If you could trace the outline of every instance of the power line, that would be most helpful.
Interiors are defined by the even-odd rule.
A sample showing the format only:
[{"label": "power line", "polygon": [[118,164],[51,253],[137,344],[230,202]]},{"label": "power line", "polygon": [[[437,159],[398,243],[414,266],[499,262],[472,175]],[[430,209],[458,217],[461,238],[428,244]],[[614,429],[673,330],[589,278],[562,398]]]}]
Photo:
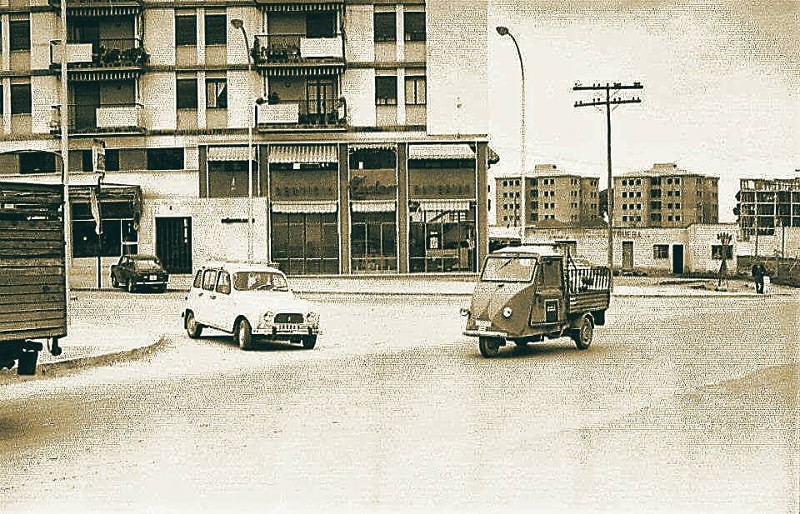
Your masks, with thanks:
[{"label": "power line", "polygon": [[610,289],[613,293],[613,212],[614,203],[611,148],[611,112],[622,104],[641,103],[640,97],[622,98],[616,98],[617,94],[623,90],[639,90],[643,89],[641,82],[634,82],[629,85],[618,82],[601,84],[597,83],[585,86],[576,81],[573,91],[605,91],[605,98],[597,97],[587,101],[580,100],[575,102],[574,107],[599,107],[604,106],[606,111],[607,141],[607,179],[608,183],[606,199],[608,218],[608,261],[610,284]]}]

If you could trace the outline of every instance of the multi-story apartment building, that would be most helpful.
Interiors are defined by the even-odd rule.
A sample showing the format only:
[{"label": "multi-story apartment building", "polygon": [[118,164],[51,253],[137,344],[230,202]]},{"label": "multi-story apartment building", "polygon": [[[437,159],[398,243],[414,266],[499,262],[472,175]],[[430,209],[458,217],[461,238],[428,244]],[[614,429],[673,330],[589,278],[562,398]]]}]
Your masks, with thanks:
[{"label": "multi-story apartment building", "polygon": [[718,222],[718,177],[706,176],[680,169],[673,163],[656,164],[649,170],[626,173],[614,178],[614,227],[685,227],[695,223],[709,224]]},{"label": "multi-story apartment building", "polygon": [[584,177],[559,170],[555,164],[537,164],[532,172],[525,175],[526,190],[525,207],[522,206],[521,191],[521,176],[504,175],[495,178],[496,225],[506,227],[521,226],[523,218],[528,226],[556,226],[561,225],[588,226],[600,223],[598,203],[599,202],[598,179],[593,177]]},{"label": "multi-story apartment building", "polygon": [[740,189],[737,195],[738,204],[736,213],[743,237],[747,238],[755,234],[766,235],[774,235],[776,227],[800,227],[800,178],[782,179],[746,179],[740,179]]},{"label": "multi-story apartment building", "polygon": [[[58,156],[59,114],[68,111],[70,184],[94,182],[92,151],[100,138],[105,147],[105,182],[118,184],[102,190],[103,239],[97,240],[86,194],[77,191],[72,208],[73,267],[99,251],[110,260],[126,251],[156,252],[173,273],[186,273],[209,256],[245,258],[251,246],[253,257],[274,261],[290,274],[317,273],[475,271],[487,247],[487,171],[490,153],[487,144],[487,0],[465,0],[455,10],[449,0],[324,0],[186,1],[19,0],[0,11],[1,52],[0,81],[0,180],[58,180],[61,163]],[[60,81],[60,1],[66,2],[69,56],[67,109],[61,108]]]}]

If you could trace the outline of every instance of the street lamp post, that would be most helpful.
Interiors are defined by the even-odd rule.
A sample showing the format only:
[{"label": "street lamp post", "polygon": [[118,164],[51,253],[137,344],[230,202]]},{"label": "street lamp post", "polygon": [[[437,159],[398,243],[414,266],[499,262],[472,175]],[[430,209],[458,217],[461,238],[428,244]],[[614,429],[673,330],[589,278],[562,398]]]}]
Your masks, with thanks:
[{"label": "street lamp post", "polygon": [[521,241],[525,236],[525,228],[527,224],[526,185],[525,173],[527,169],[526,146],[526,125],[525,121],[526,107],[525,78],[524,63],[520,48],[516,39],[506,26],[497,26],[496,31],[501,36],[509,36],[514,44],[519,59],[521,74],[521,90],[520,105],[521,109],[520,120],[520,145],[521,167],[521,191],[520,195],[521,207],[521,213],[523,220],[521,232]]},{"label": "street lamp post", "polygon": [[[247,256],[248,260],[253,260],[253,157],[253,127],[256,118],[255,111],[255,102],[252,106],[248,106],[249,110],[248,131],[248,191],[247,214],[247,225],[248,229],[247,240]],[[252,57],[250,51],[250,46],[246,30],[242,19],[231,19],[230,23],[236,29],[242,30],[246,53],[248,60],[248,72],[252,72]]]}]

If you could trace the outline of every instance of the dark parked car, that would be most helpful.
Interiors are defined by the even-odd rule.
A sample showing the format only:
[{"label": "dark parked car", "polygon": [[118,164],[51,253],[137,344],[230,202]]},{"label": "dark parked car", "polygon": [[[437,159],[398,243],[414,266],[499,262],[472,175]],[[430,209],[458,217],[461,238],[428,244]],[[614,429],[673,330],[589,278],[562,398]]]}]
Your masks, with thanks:
[{"label": "dark parked car", "polygon": [[143,254],[123,255],[117,264],[111,266],[111,281],[113,288],[125,286],[130,293],[142,288],[152,288],[159,292],[166,291],[169,276],[157,256]]}]

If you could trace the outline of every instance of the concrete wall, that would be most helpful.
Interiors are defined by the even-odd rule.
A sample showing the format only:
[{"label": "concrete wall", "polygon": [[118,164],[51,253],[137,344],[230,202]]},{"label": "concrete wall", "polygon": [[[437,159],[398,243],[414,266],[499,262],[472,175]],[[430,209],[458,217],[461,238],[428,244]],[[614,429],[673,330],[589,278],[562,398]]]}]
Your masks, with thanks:
[{"label": "concrete wall", "polygon": [[347,62],[371,62],[375,60],[374,41],[373,10],[373,5],[350,5],[346,5],[345,24],[345,57]]},{"label": "concrete wall", "polygon": [[140,79],[140,89],[142,93],[142,100],[144,107],[146,126],[152,130],[175,130],[177,121],[176,108],[175,72],[149,72],[142,75]]},{"label": "concrete wall", "polygon": [[175,49],[175,36],[174,9],[146,9],[144,13],[143,21],[144,47],[150,55],[149,65],[153,66],[166,66],[175,65],[176,60]]},{"label": "concrete wall", "polygon": [[342,94],[347,100],[347,112],[348,122],[353,126],[376,126],[375,90],[374,69],[347,69],[342,76],[341,84],[342,88]]}]

